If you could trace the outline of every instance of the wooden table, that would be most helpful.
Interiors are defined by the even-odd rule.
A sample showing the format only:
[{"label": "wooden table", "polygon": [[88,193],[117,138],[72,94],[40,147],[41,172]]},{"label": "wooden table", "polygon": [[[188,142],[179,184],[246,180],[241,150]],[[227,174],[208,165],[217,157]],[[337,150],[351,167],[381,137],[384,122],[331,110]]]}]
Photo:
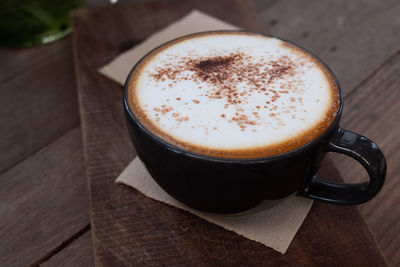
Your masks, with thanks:
[{"label": "wooden table", "polygon": [[[19,266],[43,264],[49,266],[90,266],[94,265],[88,213],[88,203],[75,80],[72,58],[71,36],[44,46],[22,49],[0,49],[0,196],[0,263],[5,266]],[[388,175],[386,184],[377,198],[358,207],[390,265],[395,266],[400,263],[400,206],[396,204],[400,194],[400,141],[396,138],[400,133],[399,118],[400,110],[400,3],[396,0],[381,2],[371,1],[323,1],[253,1],[257,13],[267,32],[296,42],[321,56],[338,76],[344,91],[345,105],[341,126],[362,133],[377,142],[385,153],[388,163]],[[345,180],[356,181],[367,178],[365,172],[355,163],[341,157],[333,157]]]}]

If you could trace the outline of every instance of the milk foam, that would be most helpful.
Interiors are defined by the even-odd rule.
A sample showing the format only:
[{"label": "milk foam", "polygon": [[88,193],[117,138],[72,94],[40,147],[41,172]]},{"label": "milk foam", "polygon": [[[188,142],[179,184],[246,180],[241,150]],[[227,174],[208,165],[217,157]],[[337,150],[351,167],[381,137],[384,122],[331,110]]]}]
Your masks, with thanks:
[{"label": "milk foam", "polygon": [[202,35],[176,42],[157,53],[153,53],[148,60],[143,60],[138,69],[141,74],[136,76],[130,86],[135,105],[146,114],[145,120],[159,131],[159,135],[186,145],[192,145],[215,150],[236,150],[258,148],[281,143],[297,137],[321,124],[332,111],[335,91],[332,87],[331,78],[320,64],[309,55],[278,39],[254,34],[225,34]]}]

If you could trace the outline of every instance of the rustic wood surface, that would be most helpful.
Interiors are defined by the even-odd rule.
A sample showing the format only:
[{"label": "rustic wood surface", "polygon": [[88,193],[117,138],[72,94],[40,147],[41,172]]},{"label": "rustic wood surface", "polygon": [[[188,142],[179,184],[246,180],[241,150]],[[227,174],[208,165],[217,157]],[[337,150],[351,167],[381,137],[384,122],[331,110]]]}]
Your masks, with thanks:
[{"label": "rustic wood surface", "polygon": [[52,257],[41,266],[48,267],[52,266],[57,267],[62,266],[83,267],[87,267],[94,266],[93,247],[92,243],[92,239],[90,231],[86,231],[83,235],[79,237],[75,240],[68,246]]},{"label": "rustic wood surface", "polygon": [[[86,266],[94,264],[88,225],[86,184],[83,169],[82,152],[80,130],[74,130],[79,124],[75,79],[73,71],[71,36],[51,44],[23,49],[12,49],[0,48],[0,161],[0,239],[5,246],[0,246],[0,262],[6,266],[17,266],[44,263],[49,266]],[[377,198],[359,207],[382,251],[391,266],[398,266],[400,262],[400,206],[396,204],[400,196],[399,141],[397,137],[400,131],[396,123],[400,114],[399,85],[399,14],[400,5],[399,1],[386,1],[358,0],[350,3],[346,1],[299,1],[253,0],[257,15],[268,32],[294,41],[313,51],[326,61],[338,76],[346,95],[342,125],[346,128],[362,133],[374,140],[384,149],[388,162],[388,175],[386,184]],[[365,171],[352,161],[339,157],[333,157],[345,180],[353,181],[359,177],[366,177]],[[106,39],[109,46],[107,53],[108,59],[141,40],[128,40],[120,45],[103,37],[112,34],[105,29],[97,40],[100,45]],[[314,265],[334,263],[335,259],[315,256]],[[182,225],[184,230],[198,224],[189,220]],[[303,229],[310,219],[309,217],[298,234],[307,233]],[[103,82],[115,87],[113,83],[104,78]],[[207,247],[197,252],[208,253]],[[346,208],[341,216],[348,216]],[[90,3],[108,2],[91,0]]]},{"label": "rustic wood surface", "polygon": [[[400,112],[400,51],[399,51],[385,63],[382,68],[379,69],[374,76],[351,93],[351,96],[346,99],[346,105],[343,112],[343,118],[341,122],[343,127],[362,133],[372,139],[376,140],[388,159],[388,172],[385,185],[377,197],[369,202],[359,206],[359,208],[367,223],[374,233],[378,244],[392,264],[400,265],[400,244],[399,240],[400,232],[400,209],[398,203],[400,196],[400,142],[399,138],[400,128],[399,120]],[[366,179],[367,175],[365,171],[353,161],[346,160],[341,157],[334,158],[337,166],[347,181],[359,181],[362,179]]]},{"label": "rustic wood surface", "polygon": [[71,44],[70,36],[62,40],[36,48],[20,49],[0,49],[0,64],[1,76],[0,81],[1,91],[0,104],[1,108],[0,115],[0,173],[8,169],[59,137],[72,128],[78,126],[79,120],[75,77],[73,71]]},{"label": "rustic wood surface", "polygon": [[80,138],[81,134],[80,128],[76,127],[61,137],[9,170],[0,175],[0,210],[1,214],[0,221],[0,238],[1,242],[0,257],[2,266],[26,266],[44,259],[51,250],[56,250],[58,246],[67,240],[79,230],[85,228],[88,224],[88,201],[82,151],[82,146]]}]

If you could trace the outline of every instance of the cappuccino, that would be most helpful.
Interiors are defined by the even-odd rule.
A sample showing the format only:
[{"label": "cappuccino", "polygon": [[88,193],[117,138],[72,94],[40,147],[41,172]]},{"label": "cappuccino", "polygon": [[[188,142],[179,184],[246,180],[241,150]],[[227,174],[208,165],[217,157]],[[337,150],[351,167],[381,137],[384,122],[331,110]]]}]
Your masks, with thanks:
[{"label": "cappuccino", "polygon": [[335,118],[340,105],[339,89],[332,75],[320,61],[305,51],[285,41],[259,34],[246,32],[225,31],[194,34],[170,42],[154,50],[137,64],[128,83],[128,101],[130,109],[141,124],[153,134],[168,143],[191,152],[215,157],[230,158],[258,158],[276,155],[296,149],[312,141],[322,134],[331,124]]}]

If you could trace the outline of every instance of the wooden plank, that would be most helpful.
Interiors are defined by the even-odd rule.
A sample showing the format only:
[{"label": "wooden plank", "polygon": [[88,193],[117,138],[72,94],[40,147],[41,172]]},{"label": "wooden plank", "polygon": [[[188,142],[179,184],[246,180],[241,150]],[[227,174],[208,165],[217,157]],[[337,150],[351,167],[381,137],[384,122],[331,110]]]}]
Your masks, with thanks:
[{"label": "wooden plank", "polygon": [[317,1],[301,0],[297,1],[283,0],[272,5],[268,5],[266,9],[258,12],[259,17],[265,26],[268,33],[288,39],[297,43],[317,54],[334,70],[346,96],[358,83],[367,77],[382,63],[399,49],[400,35],[400,1],[396,0],[379,1],[367,0],[348,1],[344,0]]},{"label": "wooden plank", "polygon": [[[360,206],[360,210],[367,222],[373,234],[391,265],[396,266],[400,266],[400,207],[397,202],[400,198],[400,141],[399,137],[400,129],[399,119],[400,113],[400,52],[398,52],[369,80],[355,91],[346,99],[341,124],[344,127],[363,134],[376,142],[384,152],[387,158],[388,166],[388,172],[386,182],[381,192],[376,198],[369,202]],[[347,160],[342,157],[333,157],[334,160],[344,177],[347,181],[359,181],[367,178],[366,172],[355,162]]]},{"label": "wooden plank", "polygon": [[[56,42],[45,45],[42,45],[25,48],[10,48],[0,47],[0,85],[6,81],[11,79],[16,78],[24,72],[31,70],[45,61],[50,60],[55,57],[59,57],[61,53],[60,52],[67,49],[71,52],[71,39],[72,38],[68,37]],[[67,59],[69,57],[64,57]]]},{"label": "wooden plank", "polygon": [[[316,203],[286,254],[282,255],[269,248],[228,231],[181,210],[166,205],[145,197],[134,189],[114,183],[115,178],[135,154],[129,139],[124,120],[121,102],[121,87],[98,74],[96,70],[127,47],[145,38],[195,7],[238,25],[253,30],[262,30],[246,1],[178,1],[140,4],[139,5],[77,11],[73,16],[75,59],[83,129],[85,153],[91,205],[90,210],[96,261],[101,265],[108,266],[135,265],[248,265],[314,265],[324,266],[340,265],[369,265],[382,266],[386,264],[356,207],[341,207],[320,203]],[[321,176],[330,179],[339,178],[339,174],[330,162],[326,161]]]},{"label": "wooden plank", "polygon": [[26,266],[36,262],[88,224],[88,202],[82,150],[81,133],[79,126],[7,171],[0,176],[0,238],[1,242],[0,251],[0,260],[2,266]]},{"label": "wooden plank", "polygon": [[275,4],[276,4],[277,1],[280,1],[278,0],[251,0],[253,8],[257,14]]},{"label": "wooden plank", "polygon": [[71,38],[67,37],[57,42],[39,47],[20,49],[0,50],[0,71],[2,72],[0,80],[0,137],[0,173],[14,165],[79,124],[79,120],[76,89],[72,60]]},{"label": "wooden plank", "polygon": [[54,266],[56,267],[61,266],[88,267],[95,266],[94,258],[93,253],[93,247],[91,235],[90,230],[83,235],[77,239],[67,247],[52,257],[41,266],[47,267]]}]

